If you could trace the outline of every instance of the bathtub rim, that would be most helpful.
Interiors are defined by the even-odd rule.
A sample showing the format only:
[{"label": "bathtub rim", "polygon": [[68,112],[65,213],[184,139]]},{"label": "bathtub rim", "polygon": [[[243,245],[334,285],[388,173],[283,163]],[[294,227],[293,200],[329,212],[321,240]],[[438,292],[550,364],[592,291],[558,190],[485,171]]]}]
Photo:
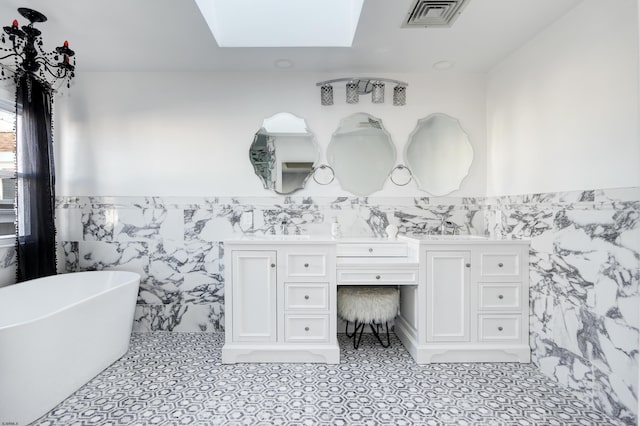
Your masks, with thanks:
[{"label": "bathtub rim", "polygon": [[43,315],[37,316],[21,322],[6,324],[8,325],[0,325],[0,332],[13,328],[28,325],[47,318],[90,300],[113,291],[137,281],[139,285],[142,276],[138,273],[129,271],[107,270],[102,270],[100,271],[87,271],[73,272],[49,276],[26,281],[21,283],[14,284],[0,288],[0,295],[3,288],[10,288],[14,286],[31,282],[43,280],[53,277],[58,277],[68,275],[94,275],[98,274],[103,275],[110,274],[125,275],[130,275],[130,279],[123,280],[123,282],[101,291],[95,293],[90,296],[69,304],[65,305],[61,308],[49,312]]}]

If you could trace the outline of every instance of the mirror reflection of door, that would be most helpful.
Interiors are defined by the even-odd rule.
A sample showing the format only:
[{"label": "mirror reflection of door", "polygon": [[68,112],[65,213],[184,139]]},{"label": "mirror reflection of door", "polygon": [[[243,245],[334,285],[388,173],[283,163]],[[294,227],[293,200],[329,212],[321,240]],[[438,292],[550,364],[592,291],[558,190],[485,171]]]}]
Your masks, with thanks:
[{"label": "mirror reflection of door", "polygon": [[279,194],[289,194],[303,188],[311,175],[316,164],[319,159],[319,150],[314,136],[307,127],[305,120],[289,113],[279,113],[265,119],[262,126],[256,134],[249,151],[251,161],[255,171],[266,189],[270,189]]}]

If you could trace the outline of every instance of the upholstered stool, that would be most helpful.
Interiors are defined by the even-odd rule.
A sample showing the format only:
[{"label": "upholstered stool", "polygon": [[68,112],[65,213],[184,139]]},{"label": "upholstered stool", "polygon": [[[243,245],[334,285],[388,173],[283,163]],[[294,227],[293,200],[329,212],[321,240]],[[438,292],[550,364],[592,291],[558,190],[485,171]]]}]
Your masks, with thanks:
[{"label": "upholstered stool", "polygon": [[[339,316],[347,322],[345,329],[347,336],[354,339],[354,348],[358,349],[365,325],[369,324],[373,333],[382,346],[386,348],[390,346],[388,322],[396,317],[399,307],[399,290],[394,286],[339,286],[337,296],[337,311]],[[379,329],[383,322],[386,326],[387,344],[383,343],[379,335]],[[349,322],[354,322],[354,329],[353,334],[348,333]]]}]

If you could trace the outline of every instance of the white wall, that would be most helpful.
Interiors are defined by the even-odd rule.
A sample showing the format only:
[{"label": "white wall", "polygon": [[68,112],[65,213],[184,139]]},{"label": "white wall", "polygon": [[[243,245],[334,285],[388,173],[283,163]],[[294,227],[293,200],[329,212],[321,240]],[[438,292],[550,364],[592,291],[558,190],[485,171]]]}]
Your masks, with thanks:
[{"label": "white wall", "polygon": [[610,5],[597,0],[586,0],[508,57],[489,73],[487,88],[487,181],[488,195],[498,195],[635,186],[640,186],[640,151],[638,93],[638,16],[636,0],[617,0]]},{"label": "white wall", "polygon": [[[322,162],[326,162],[326,148],[341,118],[356,112],[367,112],[382,119],[396,146],[399,156],[396,162],[401,163],[404,144],[420,118],[436,112],[443,112],[460,119],[474,146],[475,158],[470,174],[459,191],[451,195],[482,196],[486,190],[486,146],[485,75],[438,73],[387,75],[408,82],[407,106],[394,108],[391,101],[392,87],[387,87],[385,104],[372,104],[369,96],[363,97],[357,106],[344,103],[344,85],[334,86],[335,105],[322,107],[316,82],[336,76],[323,74],[292,72],[257,73],[95,73],[79,72],[77,81],[67,93],[56,100],[56,137],[57,195],[100,195],[104,196],[157,195],[212,196],[216,195],[253,196],[273,195],[271,191],[264,190],[248,159],[248,149],[264,118],[278,112],[290,112],[306,119],[322,150]],[[312,182],[297,195],[349,195],[336,182],[324,187]],[[383,190],[372,195],[405,195],[428,196],[412,184],[400,188],[388,182]]]},{"label": "white wall", "polygon": [[14,101],[15,99],[15,86],[12,80],[5,80],[1,82],[0,83],[0,98],[2,99]]}]

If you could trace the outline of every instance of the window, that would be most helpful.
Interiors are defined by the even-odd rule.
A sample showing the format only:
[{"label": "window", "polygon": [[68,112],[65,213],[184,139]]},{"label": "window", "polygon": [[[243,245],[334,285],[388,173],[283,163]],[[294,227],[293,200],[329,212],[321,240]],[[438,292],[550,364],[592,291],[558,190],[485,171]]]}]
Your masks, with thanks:
[{"label": "window", "polygon": [[15,104],[11,101],[0,99],[0,244],[6,239],[10,240],[15,237],[15,211],[14,207],[15,199],[15,183],[16,179],[15,160],[15,149],[16,145],[15,130]]}]

